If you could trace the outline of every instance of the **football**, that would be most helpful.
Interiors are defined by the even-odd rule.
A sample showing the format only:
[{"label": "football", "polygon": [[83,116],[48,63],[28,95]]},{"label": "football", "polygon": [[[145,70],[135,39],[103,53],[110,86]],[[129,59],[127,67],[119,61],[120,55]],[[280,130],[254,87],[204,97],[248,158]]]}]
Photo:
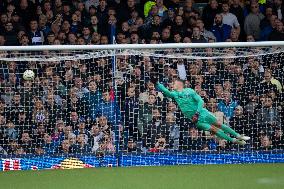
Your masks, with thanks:
[{"label": "football", "polygon": [[31,70],[26,70],[23,74],[23,79],[26,80],[33,80],[35,76],[35,73]]}]

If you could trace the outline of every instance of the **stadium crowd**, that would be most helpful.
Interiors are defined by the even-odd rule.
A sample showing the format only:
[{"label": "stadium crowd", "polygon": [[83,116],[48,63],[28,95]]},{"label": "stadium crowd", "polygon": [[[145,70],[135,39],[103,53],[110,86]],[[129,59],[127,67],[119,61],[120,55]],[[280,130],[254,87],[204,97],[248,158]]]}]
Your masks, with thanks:
[{"label": "stadium crowd", "polygon": [[[242,149],[251,150],[260,150],[283,149],[283,70],[283,52],[255,57],[250,57],[198,60],[160,58],[153,56],[137,56],[131,55],[117,56],[117,70],[113,78],[112,67],[112,60],[109,56],[87,60],[80,60],[49,62],[19,61],[1,62],[0,74],[1,78],[0,123],[0,154],[16,155],[33,154],[58,154],[114,152],[118,144],[125,152],[146,152],[179,151],[183,152],[240,150],[238,146],[230,144],[205,132],[199,132],[194,125],[184,118],[173,101],[163,96],[150,81],[151,75],[158,75],[161,82],[171,89],[174,78],[179,78],[185,81],[186,86],[194,88],[204,99],[206,107],[216,115],[219,120],[227,123],[241,134],[246,134],[252,138],[251,142]],[[114,27],[116,32],[116,43],[167,43],[176,42],[195,43],[202,42],[241,41],[284,40],[283,22],[284,10],[281,0],[260,4],[254,0],[243,4],[238,0],[219,2],[211,0],[202,12],[196,8],[193,0],[188,0],[182,4],[175,0],[140,1],[140,3],[130,0],[120,2],[103,0],[69,1],[58,0],[50,1],[7,0],[0,3],[1,18],[0,23],[0,45],[107,44],[111,42],[110,37]],[[34,70],[36,77],[33,81],[22,80],[22,73],[28,69]]]},{"label": "stadium crowd", "polygon": [[49,45],[56,44],[107,44],[112,42],[111,37],[111,28],[115,28],[116,43],[148,43],[193,42],[198,43],[198,42],[251,41],[284,40],[284,29],[283,25],[284,7],[282,0],[270,0],[261,4],[255,0],[245,1],[235,0],[218,2],[217,0],[210,0],[204,9],[197,7],[193,0],[185,0],[184,2],[177,0],[155,0],[151,1],[143,0],[138,1],[132,0],[74,0],[70,1],[58,0],[3,0],[0,4],[0,45],[38,45],[45,44]]}]

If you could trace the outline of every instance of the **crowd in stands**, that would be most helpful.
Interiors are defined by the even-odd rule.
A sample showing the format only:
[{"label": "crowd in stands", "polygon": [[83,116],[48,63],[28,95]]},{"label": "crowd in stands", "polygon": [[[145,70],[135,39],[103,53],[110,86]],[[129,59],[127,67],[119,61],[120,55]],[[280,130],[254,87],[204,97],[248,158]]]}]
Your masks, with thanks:
[{"label": "crowd in stands", "polygon": [[133,0],[74,0],[70,1],[64,0],[4,0],[0,2],[0,45],[21,45],[84,44],[107,44],[113,42],[111,35],[116,35],[116,43],[170,43],[174,42],[178,43],[182,42],[187,43],[237,41],[280,41],[284,39],[284,29],[283,25],[284,7],[282,0],[268,0],[264,3],[260,3],[256,0],[252,0],[243,2],[240,0],[223,0],[225,1],[210,0],[204,8],[197,7],[196,3],[192,0],[187,0],[183,1],[177,0],[154,0],[150,1],[144,0],[137,1]]},{"label": "crowd in stands", "polygon": [[[184,80],[187,87],[194,88],[204,100],[206,108],[215,114],[220,121],[228,124],[240,133],[252,137],[251,142],[241,150],[260,150],[283,149],[283,87],[284,79],[283,53],[253,57],[198,60],[160,58],[153,56],[117,56],[115,78],[112,72],[112,58],[104,57],[86,60],[71,60],[51,62],[19,61],[1,62],[0,75],[0,153],[11,155],[38,154],[58,154],[114,152],[119,144],[121,150],[128,152],[195,151],[215,151],[240,150],[239,147],[218,139],[207,132],[200,132],[189,120],[185,119],[174,102],[164,96],[150,81],[151,75],[158,75],[161,82],[171,89],[173,81],[177,78]],[[57,0],[51,1],[6,0],[1,2],[0,9],[1,14],[0,45],[83,44],[109,44],[113,27],[116,32],[116,43],[158,43],[183,42],[188,43],[232,41],[281,40],[284,35],[282,18],[283,10],[282,0],[275,0],[262,5],[252,0],[246,5],[237,0],[219,3],[215,0],[211,0],[201,13],[192,0],[187,0],[183,5],[174,0],[141,1],[137,3],[133,0],[117,2],[104,0],[70,1]],[[22,80],[22,73],[28,69],[34,70],[36,76],[33,81]]]}]

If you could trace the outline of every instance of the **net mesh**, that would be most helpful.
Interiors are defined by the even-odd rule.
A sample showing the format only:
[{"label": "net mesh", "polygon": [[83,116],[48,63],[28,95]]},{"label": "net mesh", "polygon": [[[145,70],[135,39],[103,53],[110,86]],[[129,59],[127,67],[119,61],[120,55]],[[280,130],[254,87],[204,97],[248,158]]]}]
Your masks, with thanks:
[{"label": "net mesh", "polygon": [[[198,163],[282,162],[283,162],[283,86],[284,79],[283,72],[283,47],[245,47],[240,48],[148,49],[136,50],[132,49],[110,50],[43,51],[23,52],[9,51],[0,53],[1,68],[0,77],[1,90],[0,111],[0,151],[2,163],[1,170],[68,168],[106,166],[159,165]],[[172,91],[175,79],[184,80],[186,86],[194,89],[205,100],[205,107],[217,117],[218,121],[228,125],[239,133],[252,137],[246,146],[241,146],[219,139],[213,134],[207,131],[198,130],[194,124],[182,114],[177,104],[155,88],[149,79],[154,75],[162,83]],[[36,77],[31,81],[22,80],[24,70],[34,70]]]}]

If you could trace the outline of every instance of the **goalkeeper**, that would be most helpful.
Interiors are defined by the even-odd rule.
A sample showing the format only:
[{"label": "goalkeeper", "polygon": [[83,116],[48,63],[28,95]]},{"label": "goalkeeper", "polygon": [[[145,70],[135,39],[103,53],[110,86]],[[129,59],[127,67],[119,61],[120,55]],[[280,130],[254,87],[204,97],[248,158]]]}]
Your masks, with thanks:
[{"label": "goalkeeper", "polygon": [[[210,112],[207,109],[203,108],[204,102],[202,98],[191,88],[184,88],[184,84],[182,80],[176,80],[173,85],[174,89],[173,91],[168,90],[165,86],[158,82],[157,78],[151,78],[151,81],[168,97],[174,99],[177,103],[183,114],[192,121],[192,123],[196,124],[197,128],[205,131],[209,131],[213,134],[220,138],[231,142],[236,144],[245,145],[246,141],[251,138],[247,136],[241,135],[228,126],[217,121],[216,117]],[[232,135],[234,137],[231,137],[225,133]]]}]

